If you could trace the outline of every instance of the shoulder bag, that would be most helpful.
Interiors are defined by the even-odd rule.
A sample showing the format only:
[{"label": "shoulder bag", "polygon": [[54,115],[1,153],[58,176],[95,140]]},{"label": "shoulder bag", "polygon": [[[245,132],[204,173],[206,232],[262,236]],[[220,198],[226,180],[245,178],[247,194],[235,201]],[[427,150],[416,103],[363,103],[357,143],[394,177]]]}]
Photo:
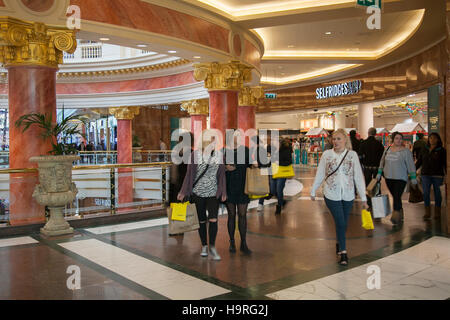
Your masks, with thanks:
[{"label": "shoulder bag", "polygon": [[349,151],[347,149],[347,151],[344,156],[337,168],[330,174],[325,178],[325,181],[331,176],[337,172],[345,159]]}]

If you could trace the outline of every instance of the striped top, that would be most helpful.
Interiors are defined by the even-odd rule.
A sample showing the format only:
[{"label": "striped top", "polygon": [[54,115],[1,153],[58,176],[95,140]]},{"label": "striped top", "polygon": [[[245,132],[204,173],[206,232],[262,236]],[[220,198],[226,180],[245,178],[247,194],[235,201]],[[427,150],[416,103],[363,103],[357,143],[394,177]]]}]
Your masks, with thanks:
[{"label": "striped top", "polygon": [[194,183],[198,178],[205,170],[209,162],[209,166],[207,171],[194,187],[193,193],[199,197],[215,197],[217,192],[217,173],[219,166],[219,157],[216,151],[212,157],[207,157],[203,159],[200,153],[196,153],[196,160],[198,164],[197,169],[196,175]]}]

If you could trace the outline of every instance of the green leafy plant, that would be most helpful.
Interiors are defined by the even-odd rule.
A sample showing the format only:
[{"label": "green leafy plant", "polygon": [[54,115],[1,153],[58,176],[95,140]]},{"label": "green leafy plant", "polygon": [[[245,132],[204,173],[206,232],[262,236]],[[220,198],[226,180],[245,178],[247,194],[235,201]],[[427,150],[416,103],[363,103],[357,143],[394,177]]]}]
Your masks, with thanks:
[{"label": "green leafy plant", "polygon": [[82,131],[78,129],[78,125],[77,121],[82,121],[79,116],[73,115],[64,119],[59,123],[54,122],[51,113],[50,115],[37,113],[33,113],[24,115],[15,122],[15,126],[18,128],[23,127],[22,133],[29,129],[31,125],[35,125],[42,129],[42,131],[40,135],[43,140],[51,139],[51,142],[53,149],[48,153],[54,155],[63,155],[76,154],[77,150],[75,145],[67,142],[71,135],[77,135],[85,136]]},{"label": "green leafy plant", "polygon": [[140,147],[143,145],[141,145],[139,137],[137,135],[133,135],[132,147]]}]

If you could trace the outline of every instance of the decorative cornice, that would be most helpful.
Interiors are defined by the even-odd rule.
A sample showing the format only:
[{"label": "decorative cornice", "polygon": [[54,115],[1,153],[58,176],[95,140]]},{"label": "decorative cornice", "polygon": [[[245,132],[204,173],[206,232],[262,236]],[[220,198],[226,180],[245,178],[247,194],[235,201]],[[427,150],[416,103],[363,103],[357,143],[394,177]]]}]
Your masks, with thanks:
[{"label": "decorative cornice", "polygon": [[211,91],[214,90],[232,90],[239,91],[243,87],[245,82],[251,81],[252,77],[252,68],[245,65],[238,61],[232,61],[228,63],[219,63],[215,62],[211,63],[202,63],[194,65],[194,78],[198,81],[204,81],[206,88]]},{"label": "decorative cornice", "polygon": [[259,99],[263,97],[264,95],[264,91],[263,87],[260,86],[256,87],[243,87],[239,93],[239,106],[258,106]]},{"label": "decorative cornice", "polygon": [[111,107],[113,108],[109,108],[109,113],[113,115],[118,120],[133,120],[135,116],[139,114],[140,110],[140,107]]},{"label": "decorative cornice", "polygon": [[191,115],[209,115],[209,99],[197,99],[193,100],[187,101],[182,102],[181,107],[185,110]]},{"label": "decorative cornice", "polygon": [[58,68],[58,65],[63,63],[63,52],[71,53],[75,52],[77,45],[75,32],[77,31],[59,27],[51,27],[39,22],[28,22],[8,17],[0,17],[0,62],[6,67],[25,65],[42,66]]},{"label": "decorative cornice", "polygon": [[112,70],[108,70],[89,72],[91,71],[83,72],[60,72],[56,74],[58,79],[64,78],[87,77],[107,77],[117,75],[141,73],[166,69],[172,68],[183,65],[190,64],[191,61],[184,59],[178,59],[178,60],[157,64],[139,67],[118,69]]}]

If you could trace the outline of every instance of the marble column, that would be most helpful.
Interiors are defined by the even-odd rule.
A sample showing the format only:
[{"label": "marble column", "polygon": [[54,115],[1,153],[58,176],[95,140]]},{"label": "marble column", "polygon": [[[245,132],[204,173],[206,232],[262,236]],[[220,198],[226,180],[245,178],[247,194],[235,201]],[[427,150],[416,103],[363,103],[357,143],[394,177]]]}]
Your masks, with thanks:
[{"label": "marble column", "polygon": [[[250,139],[255,135],[256,130],[256,109],[260,98],[262,98],[264,94],[264,89],[261,87],[244,87],[239,94],[238,122],[238,128],[242,130],[245,134],[247,132],[250,135],[244,137],[242,143],[249,147],[251,146]],[[254,128],[255,132],[248,132],[246,131]]]},{"label": "marble column", "polygon": [[363,139],[367,139],[368,135],[368,129],[372,127],[373,127],[374,122],[373,111],[373,106],[368,104],[362,104],[358,106],[358,132],[360,135],[362,140]]},{"label": "marble column", "polygon": [[[119,108],[109,108],[109,112],[114,115],[117,120],[117,164],[131,164],[133,160],[132,143],[132,119],[139,114],[139,107],[121,107]],[[119,205],[122,204],[132,203],[134,199],[134,189],[133,172],[132,168],[120,168],[118,171],[118,201]],[[118,210],[119,211],[127,210],[127,208],[123,207]]]},{"label": "marble column", "polygon": [[[225,144],[226,132],[227,129],[238,129],[238,110],[239,92],[243,87],[245,82],[251,81],[251,68],[237,61],[232,61],[228,63],[203,63],[194,65],[194,76],[197,81],[204,81],[205,85],[209,92],[210,98],[209,108],[210,114],[210,125],[211,129],[218,129],[222,134],[222,143]],[[218,147],[221,148],[220,141]]]},{"label": "marble column", "polygon": [[191,120],[191,131],[194,136],[194,147],[196,148],[199,142],[198,140],[201,136],[202,132],[207,129],[207,120],[209,113],[209,99],[196,99],[194,100],[186,101],[182,103],[182,108],[186,110],[190,114]]},{"label": "marble column", "polygon": [[[2,26],[2,40],[0,44],[3,53],[9,53],[0,55],[0,62],[8,71],[9,98],[10,148],[10,169],[37,168],[37,163],[28,162],[31,157],[36,156],[47,155],[52,148],[50,139],[45,140],[41,138],[42,129],[33,124],[26,132],[22,132],[23,128],[16,128],[15,123],[21,116],[32,113],[51,115],[56,123],[56,74],[59,64],[63,64],[63,52],[73,53],[76,49],[75,31],[57,27],[49,27],[42,23],[22,21],[14,18],[6,17],[0,17],[0,22]],[[34,189],[39,180],[37,173],[17,173],[10,175],[10,225],[19,225],[45,222],[45,209],[37,203],[32,196]]]}]

